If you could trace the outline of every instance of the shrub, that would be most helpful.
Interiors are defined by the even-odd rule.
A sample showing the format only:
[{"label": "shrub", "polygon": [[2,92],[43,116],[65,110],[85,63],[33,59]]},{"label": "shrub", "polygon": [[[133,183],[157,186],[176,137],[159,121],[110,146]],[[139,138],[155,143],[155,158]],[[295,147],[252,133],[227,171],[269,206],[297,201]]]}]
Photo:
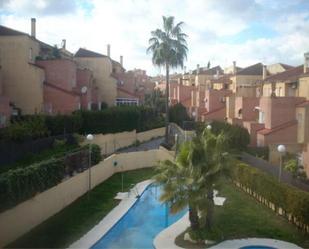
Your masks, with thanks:
[{"label": "shrub", "polygon": [[64,176],[64,163],[60,160],[53,159],[36,164],[34,164],[26,168],[18,168],[7,172],[0,175],[0,208],[1,210],[10,206],[14,205],[31,197],[35,195],[36,193],[41,192],[61,182]]},{"label": "shrub", "polygon": [[177,104],[169,108],[170,122],[176,123],[177,124],[182,127],[184,121],[189,121],[190,119],[190,118],[185,107],[180,103],[177,103]]},{"label": "shrub", "polygon": [[236,181],[245,186],[249,188],[256,193],[265,198],[269,201],[275,204],[277,208],[280,207],[287,211],[287,212],[291,214],[304,224],[309,224],[309,193],[297,189],[293,187],[280,182],[275,178],[263,172],[244,163],[236,162],[232,168],[232,178]]},{"label": "shrub", "polygon": [[[230,148],[234,149],[235,150],[245,150],[250,142],[250,136],[247,130],[247,129],[244,128],[238,125],[232,125],[228,123],[224,122],[217,121],[213,121],[211,124],[212,128],[211,129],[213,133],[217,135],[221,132],[222,132],[226,135],[229,141],[228,143]],[[201,124],[197,125],[197,132],[200,133],[204,130],[207,124]]]},{"label": "shrub", "polygon": [[65,115],[47,116],[45,117],[45,121],[47,129],[49,130],[51,135],[57,135],[74,133],[78,133],[81,128],[83,124],[82,116],[78,113],[74,113],[70,115]]},{"label": "shrub", "polygon": [[91,164],[94,165],[98,164],[102,159],[101,150],[100,146],[95,144],[92,144],[91,147]]}]

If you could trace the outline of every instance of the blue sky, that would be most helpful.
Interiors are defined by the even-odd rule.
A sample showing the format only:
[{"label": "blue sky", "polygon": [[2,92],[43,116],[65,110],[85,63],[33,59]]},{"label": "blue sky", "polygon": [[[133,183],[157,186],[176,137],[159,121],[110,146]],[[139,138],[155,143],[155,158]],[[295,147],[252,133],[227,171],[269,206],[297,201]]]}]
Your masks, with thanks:
[{"label": "blue sky", "polygon": [[309,51],[309,0],[180,0],[61,0],[0,0],[0,24],[25,32],[30,32],[30,17],[37,17],[37,37],[47,43],[60,45],[62,39],[66,38],[68,50],[75,52],[80,46],[106,54],[106,44],[111,44],[111,55],[113,59],[118,60],[120,55],[124,55],[124,64],[127,69],[138,68],[144,68],[153,75],[161,72],[151,64],[151,57],[145,53],[151,31],[162,26],[162,15],[174,15],[177,21],[185,21],[184,31],[189,35],[188,40],[189,52],[186,64],[188,69],[194,69],[197,64],[206,65],[209,60],[213,66],[219,64],[223,67],[231,65],[232,61],[237,61],[237,65],[244,67],[257,62],[268,64],[279,62],[295,65],[303,63],[303,53]]}]

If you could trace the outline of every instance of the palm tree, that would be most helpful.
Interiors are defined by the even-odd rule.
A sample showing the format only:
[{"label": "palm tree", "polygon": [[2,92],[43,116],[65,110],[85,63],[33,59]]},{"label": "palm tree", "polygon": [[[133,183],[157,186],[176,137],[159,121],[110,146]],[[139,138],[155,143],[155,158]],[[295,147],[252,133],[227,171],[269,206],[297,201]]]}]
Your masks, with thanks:
[{"label": "palm tree", "polygon": [[167,161],[161,162],[157,169],[157,173],[154,178],[156,182],[163,185],[163,192],[160,198],[161,201],[166,202],[170,205],[172,213],[178,212],[187,206],[189,207],[189,219],[192,230],[197,230],[203,227],[210,230],[213,224],[214,205],[213,194],[213,188],[220,178],[226,172],[229,159],[229,155],[227,152],[227,141],[224,134],[215,135],[209,130],[205,129],[201,137],[196,137],[190,142],[183,144],[175,162]]},{"label": "palm tree", "polygon": [[188,50],[186,41],[187,35],[182,32],[182,27],[184,23],[180,22],[174,25],[174,17],[172,16],[167,17],[163,16],[163,30],[157,29],[151,32],[151,36],[152,36],[149,40],[149,46],[146,53],[152,53],[152,61],[154,65],[161,67],[165,67],[166,73],[166,125],[165,138],[166,144],[168,141],[168,132],[169,114],[168,110],[169,102],[169,74],[170,68],[176,68],[179,66],[183,67],[184,61],[187,57],[187,52]]}]

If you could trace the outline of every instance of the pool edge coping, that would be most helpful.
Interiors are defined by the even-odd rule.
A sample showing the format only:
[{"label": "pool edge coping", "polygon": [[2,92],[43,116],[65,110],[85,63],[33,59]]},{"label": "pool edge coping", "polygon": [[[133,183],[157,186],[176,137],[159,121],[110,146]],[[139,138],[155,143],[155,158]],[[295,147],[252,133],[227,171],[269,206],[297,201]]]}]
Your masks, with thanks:
[{"label": "pool edge coping", "polygon": [[[71,244],[68,248],[90,248],[96,244],[98,240],[99,240],[111,230],[125,215],[135,204],[139,199],[139,198],[132,197],[121,200],[119,204],[115,207],[97,224],[90,230],[80,238]],[[138,193],[142,193],[139,195],[142,195],[146,189],[154,181],[149,179],[138,183],[133,187],[137,189]]]}]

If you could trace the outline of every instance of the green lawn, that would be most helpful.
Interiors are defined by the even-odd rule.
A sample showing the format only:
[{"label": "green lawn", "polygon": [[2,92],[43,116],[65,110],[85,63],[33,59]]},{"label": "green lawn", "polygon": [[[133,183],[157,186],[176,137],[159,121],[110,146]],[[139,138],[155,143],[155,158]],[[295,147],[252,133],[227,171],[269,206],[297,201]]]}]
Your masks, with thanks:
[{"label": "green lawn", "polygon": [[[205,239],[214,240],[218,242],[230,239],[234,239],[252,237],[269,238],[282,240],[291,242],[305,248],[309,248],[309,235],[304,234],[301,232],[294,226],[281,217],[277,215],[271,210],[258,202],[250,196],[239,189],[230,183],[226,183],[222,188],[218,195],[227,198],[224,206],[220,207],[216,206],[215,211],[215,226],[213,234],[204,234]],[[184,246],[187,248],[197,248],[183,241],[183,234],[176,239],[177,244]]]},{"label": "green lawn", "polygon": [[[116,174],[92,190],[89,197],[86,194],[66,208],[37,227],[24,236],[7,246],[13,248],[65,248],[78,239],[98,223],[101,221],[104,216],[120,202],[113,199],[117,193],[121,191],[121,174]],[[124,190],[126,191],[130,188],[131,184],[135,184],[141,181],[151,178],[154,173],[153,169],[143,169],[139,170],[129,171],[124,173]]]}]

